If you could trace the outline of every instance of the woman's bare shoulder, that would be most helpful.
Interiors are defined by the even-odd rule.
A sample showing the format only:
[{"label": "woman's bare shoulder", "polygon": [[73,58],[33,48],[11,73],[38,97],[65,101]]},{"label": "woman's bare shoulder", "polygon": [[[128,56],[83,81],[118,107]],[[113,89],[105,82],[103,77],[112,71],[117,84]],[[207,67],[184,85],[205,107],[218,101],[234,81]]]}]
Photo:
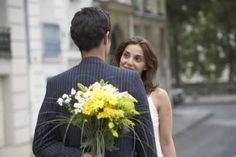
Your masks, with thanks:
[{"label": "woman's bare shoulder", "polygon": [[152,93],[153,96],[159,99],[165,99],[169,98],[168,94],[166,90],[159,87],[157,87]]},{"label": "woman's bare shoulder", "polygon": [[152,92],[151,96],[152,94],[152,98],[154,102],[158,107],[158,108],[162,106],[170,106],[170,99],[168,94],[166,90],[159,87],[158,87]]}]

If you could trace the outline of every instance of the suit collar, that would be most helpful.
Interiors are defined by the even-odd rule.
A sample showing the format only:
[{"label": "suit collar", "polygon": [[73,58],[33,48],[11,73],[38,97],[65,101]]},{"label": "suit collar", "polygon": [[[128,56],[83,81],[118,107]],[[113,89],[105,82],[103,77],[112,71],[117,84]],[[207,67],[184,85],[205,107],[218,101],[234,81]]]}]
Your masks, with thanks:
[{"label": "suit collar", "polygon": [[86,58],[82,58],[81,63],[82,64],[92,64],[90,63],[95,64],[101,63],[100,64],[102,63],[103,65],[105,62],[101,59],[97,57],[84,57]]}]

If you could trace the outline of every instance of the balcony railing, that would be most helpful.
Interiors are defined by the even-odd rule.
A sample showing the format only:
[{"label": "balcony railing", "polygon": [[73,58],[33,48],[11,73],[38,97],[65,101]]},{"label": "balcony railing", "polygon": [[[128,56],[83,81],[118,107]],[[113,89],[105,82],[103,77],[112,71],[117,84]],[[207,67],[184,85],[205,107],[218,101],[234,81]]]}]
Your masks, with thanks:
[{"label": "balcony railing", "polygon": [[6,27],[0,27],[0,58],[10,58],[11,56],[11,51],[10,36],[10,28]]}]

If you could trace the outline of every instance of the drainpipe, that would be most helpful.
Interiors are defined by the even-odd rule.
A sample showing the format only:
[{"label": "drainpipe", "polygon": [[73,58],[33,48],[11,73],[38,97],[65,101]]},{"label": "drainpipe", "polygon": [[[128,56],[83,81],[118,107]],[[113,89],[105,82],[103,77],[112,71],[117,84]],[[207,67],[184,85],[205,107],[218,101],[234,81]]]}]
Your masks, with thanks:
[{"label": "drainpipe", "polygon": [[[32,132],[32,116],[33,118],[32,110],[31,93],[31,79],[30,75],[31,61],[30,43],[29,36],[30,32],[29,34],[29,26],[28,9],[28,2],[29,4],[28,0],[24,0],[24,7],[25,23],[25,30],[26,38],[25,42],[26,46],[27,62],[27,67],[28,83],[27,88],[28,88],[27,92],[28,98],[28,108],[29,122],[28,126],[30,131]],[[30,136],[29,139],[30,137],[30,142],[32,142],[32,134],[28,135]]]},{"label": "drainpipe", "polygon": [[29,28],[28,23],[29,25],[28,16],[28,0],[24,0],[24,6],[25,20],[25,25],[26,39],[26,45],[27,59],[28,64],[31,64],[31,56],[30,51],[29,36]]}]

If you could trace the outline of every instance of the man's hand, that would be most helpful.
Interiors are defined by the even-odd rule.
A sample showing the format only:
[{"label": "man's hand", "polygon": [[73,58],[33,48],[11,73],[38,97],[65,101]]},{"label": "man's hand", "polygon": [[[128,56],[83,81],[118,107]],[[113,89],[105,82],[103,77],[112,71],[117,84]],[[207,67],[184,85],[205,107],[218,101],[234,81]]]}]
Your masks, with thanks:
[{"label": "man's hand", "polygon": [[81,156],[83,157],[95,157],[90,153],[86,153]]},{"label": "man's hand", "polygon": [[97,155],[95,156],[90,153],[85,153],[85,155],[84,153],[82,157],[102,157],[102,155]]}]

